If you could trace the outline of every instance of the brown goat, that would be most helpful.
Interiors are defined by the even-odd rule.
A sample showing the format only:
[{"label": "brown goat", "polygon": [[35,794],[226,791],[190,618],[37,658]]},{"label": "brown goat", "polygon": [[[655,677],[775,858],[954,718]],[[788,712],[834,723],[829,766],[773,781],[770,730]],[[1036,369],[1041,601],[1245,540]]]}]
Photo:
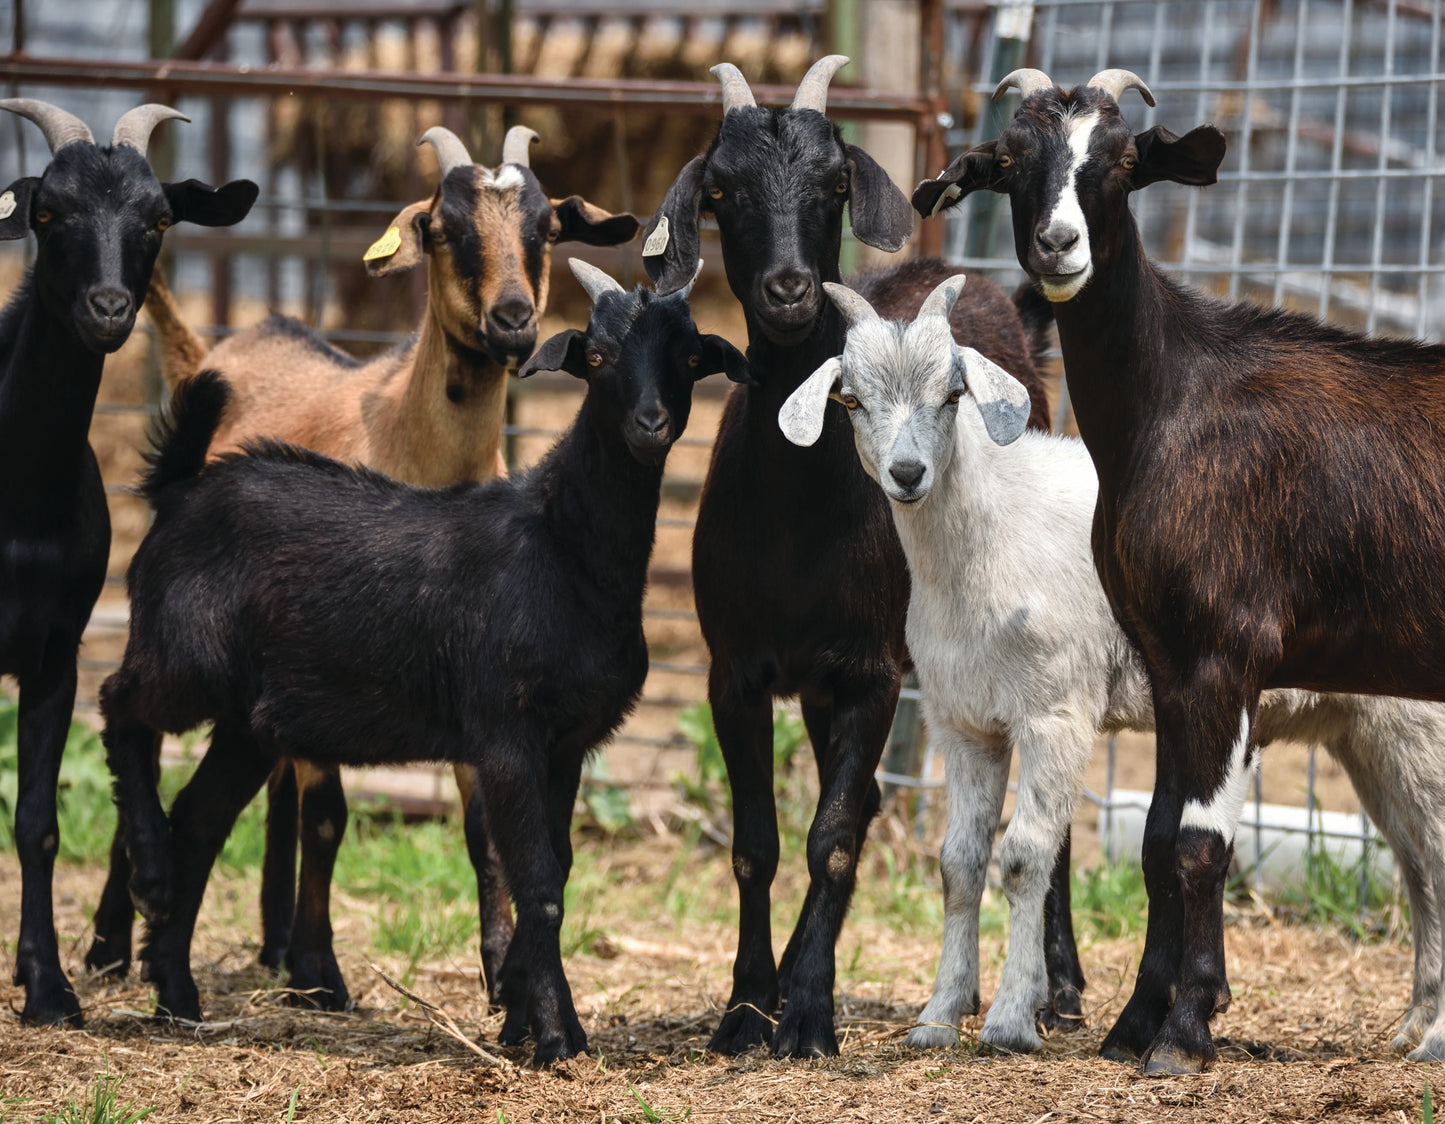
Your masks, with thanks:
[{"label": "brown goat", "polygon": [[[547,301],[551,245],[567,240],[607,246],[631,240],[640,225],[632,215],[610,215],[577,196],[550,201],[528,166],[528,147],[537,134],[520,126],[509,131],[496,169],[474,164],[459,137],[436,126],[420,139],[435,148],[442,179],[432,197],[405,207],[366,256],[367,269],[377,277],[428,264],[428,300],[419,330],[408,342],[365,363],[337,350],[299,322],[279,314],[222,342],[209,352],[184,322],[164,282],[154,281],[147,298],[157,330],[167,382],[173,387],[205,368],[221,372],[233,395],[208,454],[214,458],[261,437],[279,438],[412,483],[436,487],[506,474],[501,448],[508,370],[518,367],[535,347],[538,318]],[[328,884],[348,811],[336,771],[282,760],[267,783],[270,802],[262,894],[263,964],[288,967],[292,987],[326,1009],[344,1009],[349,998],[331,948]],[[489,851],[475,779],[466,765],[455,770],[463,801],[469,851],[478,876],[484,980],[492,988],[513,929],[507,888]],[[128,869],[118,832],[110,876],[96,916],[96,938],[86,960],[93,969],[127,970],[133,914],[127,889]],[[295,851],[298,825],[302,848],[300,898],[295,894]]]}]

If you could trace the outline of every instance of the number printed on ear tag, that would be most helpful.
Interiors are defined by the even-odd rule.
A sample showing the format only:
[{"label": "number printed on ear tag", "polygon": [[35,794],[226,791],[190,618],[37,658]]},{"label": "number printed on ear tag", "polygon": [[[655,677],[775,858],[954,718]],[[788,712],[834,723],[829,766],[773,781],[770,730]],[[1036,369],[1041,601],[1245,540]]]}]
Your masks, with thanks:
[{"label": "number printed on ear tag", "polygon": [[363,256],[363,261],[369,261],[392,256],[400,248],[401,242],[400,232],[398,226],[391,226],[385,234],[369,247]]},{"label": "number printed on ear tag", "polygon": [[15,210],[17,205],[14,192],[7,190],[0,194],[0,220],[7,219]]},{"label": "number printed on ear tag", "polygon": [[670,229],[668,217],[664,215],[660,218],[657,226],[647,239],[642,250],[642,255],[646,257],[661,255],[667,247],[670,237]]}]

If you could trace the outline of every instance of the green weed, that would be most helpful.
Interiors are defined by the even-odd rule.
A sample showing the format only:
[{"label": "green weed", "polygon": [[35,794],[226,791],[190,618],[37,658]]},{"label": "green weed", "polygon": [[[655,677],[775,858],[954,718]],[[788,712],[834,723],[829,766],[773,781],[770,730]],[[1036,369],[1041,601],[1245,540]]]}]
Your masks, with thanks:
[{"label": "green weed", "polygon": [[1355,862],[1342,863],[1326,850],[1316,849],[1307,853],[1301,883],[1284,887],[1275,894],[1274,903],[1275,911],[1288,920],[1340,929],[1359,940],[1378,939],[1397,925],[1408,928],[1408,902],[1400,888],[1389,879],[1382,876],[1364,854]]},{"label": "green weed", "polygon": [[118,1091],[124,1076],[105,1074],[93,1081],[81,1101],[70,1099],[55,1116],[41,1116],[42,1124],[134,1124],[157,1110],[154,1106],[136,1110],[133,1102],[117,1103]]},{"label": "green weed", "polygon": [[1110,939],[1130,936],[1142,932],[1147,919],[1148,900],[1141,869],[1138,864],[1101,862],[1094,867],[1081,871],[1075,870],[1071,877],[1071,902],[1076,933],[1088,932],[1098,939]]},{"label": "green weed", "polygon": [[1433,1124],[1433,1109],[1430,1086],[1427,1080],[1423,1086],[1421,1109],[1421,1124]]},{"label": "green weed", "polygon": [[692,1114],[691,1109],[677,1110],[658,1109],[651,1106],[638,1090],[629,1082],[627,1086],[629,1094],[635,1099],[642,1109],[642,1120],[648,1124],[664,1124],[671,1121],[681,1121],[690,1118]]}]

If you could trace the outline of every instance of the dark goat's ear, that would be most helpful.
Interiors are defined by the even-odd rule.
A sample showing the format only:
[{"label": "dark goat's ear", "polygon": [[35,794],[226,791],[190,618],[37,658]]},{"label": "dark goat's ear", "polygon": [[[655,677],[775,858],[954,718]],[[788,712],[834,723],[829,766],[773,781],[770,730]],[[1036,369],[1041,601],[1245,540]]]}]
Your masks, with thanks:
[{"label": "dark goat's ear", "polygon": [[1162,180],[1193,186],[1207,186],[1216,183],[1218,169],[1226,151],[1225,135],[1212,125],[1197,126],[1182,138],[1157,125],[1135,137],[1138,161],[1131,178],[1132,186],[1137,189]]},{"label": "dark goat's ear", "polygon": [[972,192],[979,189],[1002,190],[995,163],[996,141],[989,141],[962,153],[935,179],[927,179],[920,182],[912,193],[913,209],[926,219],[953,205]]},{"label": "dark goat's ear", "polygon": [[231,226],[246,218],[259,193],[259,187],[250,180],[236,180],[215,188],[193,179],[182,182],[164,184],[163,188],[176,221],[184,221],[210,227]]},{"label": "dark goat's ear", "polygon": [[911,234],[913,222],[907,199],[881,166],[861,148],[845,143],[844,148],[850,167],[849,215],[852,232],[857,239],[872,247],[891,252],[901,249]]},{"label": "dark goat's ear", "polygon": [[39,177],[26,177],[13,182],[0,196],[0,240],[13,240],[25,237],[30,232],[31,205],[33,194],[39,182]]},{"label": "dark goat's ear", "polygon": [[539,347],[517,372],[519,378],[526,378],[539,371],[560,370],[579,377],[586,377],[587,371],[585,352],[586,338],[585,333],[576,329],[567,329],[550,338]]},{"label": "dark goat's ear", "polygon": [[636,235],[641,225],[635,216],[627,213],[611,214],[578,196],[574,195],[561,200],[550,200],[561,226],[557,242],[577,242],[600,246],[618,245],[631,241]]},{"label": "dark goat's ear", "polygon": [[382,236],[367,249],[362,257],[369,275],[379,277],[410,270],[422,261],[425,229],[429,225],[431,200],[425,200],[407,206],[395,218]]},{"label": "dark goat's ear", "polygon": [[744,354],[727,340],[717,335],[705,335],[701,337],[702,351],[697,378],[724,371],[730,381],[757,386],[757,380],[752,376],[749,364]]},{"label": "dark goat's ear", "polygon": [[665,295],[685,287],[695,275],[700,254],[699,232],[701,188],[705,159],[697,156],[682,169],[647,227],[643,251],[643,264],[658,294]]}]

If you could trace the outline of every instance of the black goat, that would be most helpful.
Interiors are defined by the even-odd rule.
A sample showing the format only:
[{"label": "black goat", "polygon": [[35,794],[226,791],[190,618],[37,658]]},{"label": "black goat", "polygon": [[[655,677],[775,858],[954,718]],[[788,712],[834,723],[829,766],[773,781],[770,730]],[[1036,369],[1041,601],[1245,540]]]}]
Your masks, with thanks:
[{"label": "black goat", "polygon": [[[757,107],[742,75],[728,63],[714,68],[724,87],[724,116],[709,150],[682,169],[649,227],[643,260],[661,292],[683,285],[696,269],[700,218],[716,218],[729,285],[745,309],[750,364],[759,385],[736,388],[726,404],[697,518],[693,555],[694,588],[700,623],[711,654],[708,694],[733,793],[734,867],[742,904],[732,995],[710,1048],[736,1054],[770,1038],[777,1056],[832,1055],[838,1051],[833,1019],[834,947],[854,885],[857,859],[880,797],[873,777],[887,736],[907,655],[903,636],[910,581],[886,499],[860,466],[845,408],[829,402],[822,437],[809,449],[790,444],[778,427],[779,408],[806,377],[842,350],[846,326],[821,287],[838,279],[844,205],[859,240],[891,251],[901,248],[912,227],[906,200],[877,163],[843,138],[825,115],[827,83],[846,58],[831,55],[812,66],[786,111]],[[780,966],[774,966],[768,902],[779,851],[773,792],[772,699],[798,695],[820,775],[821,796],[808,841],[809,892]],[[998,288],[980,280],[966,287],[951,320],[959,337],[1017,376],[1031,391],[1034,424],[1047,427],[1047,409],[1016,309]],[[955,272],[935,261],[869,273],[858,289],[890,316],[914,313],[937,282]],[[775,1031],[769,1021],[781,998],[787,999]]]},{"label": "black goat", "polygon": [[[418,488],[290,446],[263,442],[201,468],[227,393],[214,373],[185,388],[144,485],[157,516],[129,571],[133,624],[123,664],[101,690],[106,740],[134,867],[132,891],[149,923],[143,955],[164,1013],[199,1019],[198,994],[187,963],[190,939],[209,869],[232,824],[281,756],[326,766],[444,760],[477,768],[488,828],[517,908],[517,928],[500,971],[504,1044],[535,1035],[535,1064],[569,1057],[587,1048],[562,968],[558,936],[571,857],[570,820],[584,759],[632,710],[648,670],[642,604],[665,457],[687,423],[694,380],[717,370],[746,379],[744,356],[717,336],[698,336],[683,294],[629,293],[585,262],[572,264],[596,302],[587,331],[566,330],[545,343],[520,372],[560,368],[588,381],[588,393],[571,428],[537,467],[516,477],[435,490]],[[166,820],[156,795],[151,763],[159,731],[185,731],[209,719],[215,723],[211,747]]]},{"label": "black goat", "polygon": [[81,636],[104,581],[110,538],[109,518],[99,470],[87,436],[105,356],[125,343],[144,295],[165,229],[177,220],[225,226],[244,218],[257,194],[256,185],[240,180],[215,190],[195,181],[159,183],[144,154],[151,131],[159,122],[183,115],[162,105],[133,108],[117,122],[110,147],[98,147],[84,122],[52,105],[30,99],[5,99],[0,107],[32,120],[42,129],[54,157],[41,176],[21,178],[0,194],[0,239],[38,238],[36,260],[0,316],[0,670],[19,680],[19,782],[15,830],[22,875],[22,912],[14,980],[27,989],[22,1021],[45,1024],[82,1023],[79,1003],[59,963],[50,889],[58,839],[56,800],[58,772],[76,692],[76,658]]},{"label": "black goat", "polygon": [[[1107,1057],[1142,1061],[1147,1072],[1197,1072],[1216,1057],[1208,1020],[1231,1001],[1223,954],[1222,893],[1255,749],[1258,696],[1265,686],[1445,699],[1445,606],[1438,589],[1445,541],[1445,348],[1370,339],[1293,314],[1214,300],[1165,278],[1146,257],[1127,201],[1131,192],[1161,180],[1201,186],[1213,183],[1226,146],[1212,125],[1178,137],[1159,126],[1134,136],[1117,102],[1131,88],[1154,100],[1135,74],[1109,69],[1067,94],[1039,71],[1020,69],[998,87],[1020,86],[1023,104],[998,140],[963,153],[939,179],[919,185],[913,204],[926,215],[981,187],[1010,195],[1017,259],[1053,305],[1079,428],[1100,476],[1093,552],[1109,601],[1149,669],[1157,724],[1157,780],[1142,851],[1151,912],[1135,991],[1103,1046]],[[1425,1033],[1414,1060],[1445,1059],[1444,1010],[1406,1019],[1412,1034]],[[1414,842],[1436,876],[1441,854],[1438,824],[1426,824]],[[1401,773],[1428,790],[1432,778],[1406,766]]]}]

